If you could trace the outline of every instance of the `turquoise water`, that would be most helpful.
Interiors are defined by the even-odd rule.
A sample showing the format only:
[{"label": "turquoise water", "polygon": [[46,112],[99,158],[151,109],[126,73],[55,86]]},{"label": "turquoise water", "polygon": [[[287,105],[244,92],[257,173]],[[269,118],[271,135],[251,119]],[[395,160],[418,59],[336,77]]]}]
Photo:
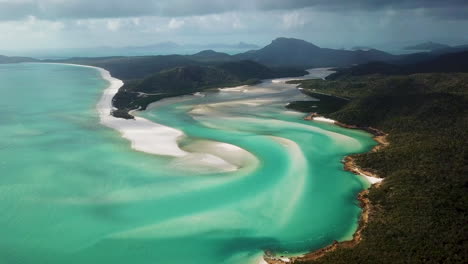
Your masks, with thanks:
[{"label": "turquoise water", "polygon": [[[198,263],[209,264],[230,263],[234,264],[257,263],[265,249],[283,254],[298,253],[324,246],[335,240],[349,239],[356,228],[360,212],[356,198],[357,193],[369,185],[363,180],[343,170],[340,161],[347,154],[367,151],[375,144],[369,135],[361,131],[343,129],[329,124],[303,121],[301,114],[285,111],[283,101],[302,96],[296,90],[261,95],[265,102],[260,105],[251,104],[258,94],[231,92],[210,93],[204,97],[190,96],[163,101],[140,115],[157,122],[182,130],[188,136],[179,142],[187,151],[196,146],[203,146],[205,140],[225,142],[238,146],[252,153],[259,161],[253,165],[248,163],[238,171],[222,173],[200,173],[182,161],[175,162],[173,158],[153,155],[131,150],[129,142],[120,137],[119,133],[100,124],[95,106],[108,84],[96,69],[54,64],[15,64],[0,66],[0,211],[0,263],[158,263],[177,264]],[[284,84],[266,84],[258,88],[276,89]]]}]

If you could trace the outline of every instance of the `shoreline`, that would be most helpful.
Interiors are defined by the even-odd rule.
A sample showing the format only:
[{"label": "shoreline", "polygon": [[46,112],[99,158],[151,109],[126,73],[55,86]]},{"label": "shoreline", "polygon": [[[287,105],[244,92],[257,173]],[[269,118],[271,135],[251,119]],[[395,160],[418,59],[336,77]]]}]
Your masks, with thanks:
[{"label": "shoreline", "polygon": [[[296,257],[291,257],[287,258],[271,256],[267,254],[264,255],[263,261],[268,264],[277,264],[300,263],[307,261],[314,261],[340,248],[350,248],[359,244],[362,239],[362,232],[367,226],[369,221],[369,217],[372,212],[372,204],[368,197],[370,187],[358,193],[357,199],[362,210],[358,224],[357,230],[355,231],[351,240],[343,241],[340,242],[335,240],[333,243],[327,246]],[[389,136],[382,131],[371,127],[360,127],[353,125],[349,125],[330,119],[324,117],[315,113],[311,113],[304,118],[304,120],[323,122],[331,123],[344,128],[363,130],[373,135],[373,138],[378,144],[366,153],[379,151],[386,147],[390,144],[387,138]],[[352,154],[345,157],[342,162],[344,170],[363,177],[373,186],[377,189],[382,184],[383,178],[380,178],[376,173],[362,169],[359,165],[357,165],[354,156],[356,154]]]},{"label": "shoreline", "polygon": [[[134,150],[156,155],[167,156],[175,158],[170,164],[175,167],[181,162],[187,162],[196,157],[199,161],[190,165],[197,167],[197,171],[209,173],[216,172],[233,172],[245,167],[256,166],[257,162],[256,158],[249,152],[237,146],[227,143],[208,140],[196,151],[194,150],[180,149],[178,142],[187,135],[184,132],[178,129],[163,125],[135,115],[133,119],[127,119],[116,117],[112,114],[113,107],[112,102],[113,98],[124,82],[111,76],[110,72],[101,68],[95,67],[101,74],[102,78],[109,82],[109,86],[104,91],[96,107],[100,117],[101,124],[116,130],[120,132],[121,136],[131,142],[131,148]],[[241,160],[238,156],[246,156],[245,161]],[[219,149],[223,150],[221,153]]]},{"label": "shoreline", "polygon": [[[113,97],[123,85],[123,81],[111,76],[110,72],[102,68],[84,65],[59,63],[63,65],[91,68],[98,70],[102,78],[109,83],[108,87],[105,89],[96,106],[100,119],[100,123],[119,132],[122,137],[130,141],[132,149],[152,154],[170,156],[177,158],[182,158],[196,153],[187,152],[179,148],[178,143],[179,139],[185,136],[183,132],[179,130],[156,123],[141,117],[135,116],[135,119],[126,119],[114,117],[111,113],[113,109],[112,102]],[[330,245],[312,252],[296,257],[277,257],[266,255],[262,258],[263,263],[271,264],[294,263],[317,259],[334,250],[341,247],[351,247],[360,242],[362,230],[367,226],[368,218],[371,205],[367,197],[369,190],[367,189],[358,194],[358,200],[362,211],[357,229],[353,235],[353,240],[339,242],[335,241]],[[374,184],[370,178],[375,178],[376,175],[365,171],[358,167],[350,155],[345,158],[345,169],[366,178],[372,184]],[[349,126],[321,116],[315,115],[310,115],[303,119],[336,124],[336,125],[352,129],[364,129],[354,126]],[[229,160],[221,158],[209,162],[219,168],[231,165]],[[371,127],[363,130],[365,130],[374,134],[374,138],[379,144],[370,151],[377,151],[379,146],[383,146],[384,138],[380,141],[376,139],[377,135]],[[220,144],[231,145],[228,147],[237,147],[226,143],[218,142],[211,142],[214,144]],[[219,158],[211,153],[205,153],[211,158]],[[224,170],[231,171],[239,169],[236,165],[236,168],[230,168]],[[379,136],[382,136],[383,132],[379,131]],[[247,150],[239,149],[241,150],[251,154]],[[276,79],[277,83],[283,79]],[[380,184],[381,178],[376,185]],[[153,140],[147,139],[151,136]]]},{"label": "shoreline", "polygon": [[[45,63],[48,64],[57,64],[78,67],[89,68],[97,70],[100,74],[102,79],[109,83],[102,93],[96,105],[96,111],[98,112],[100,124],[118,131],[122,137],[130,141],[132,149],[151,154],[175,157],[182,157],[189,154],[178,147],[177,141],[186,135],[182,131],[153,122],[144,118],[135,116],[135,119],[126,119],[114,117],[112,114],[114,108],[112,104],[113,97],[124,84],[122,80],[116,78],[111,76],[110,72],[105,69],[93,66],[68,63]],[[147,136],[153,136],[152,140]],[[155,135],[158,140],[155,140]]]},{"label": "shoreline", "polygon": [[[89,68],[97,70],[100,74],[102,79],[109,83],[102,93],[96,105],[96,110],[99,115],[99,122],[103,125],[119,132],[122,137],[130,141],[132,150],[158,155],[176,157],[182,157],[189,154],[178,147],[177,141],[186,135],[182,131],[153,122],[144,118],[135,116],[135,119],[128,119],[118,118],[112,115],[114,108],[112,104],[113,97],[124,84],[122,80],[116,78],[111,76],[110,72],[105,69],[98,67],[86,65],[67,63],[41,63],[44,64],[57,64],[78,67]],[[148,139],[149,134],[151,136],[157,136],[160,140]]]},{"label": "shoreline", "polygon": [[[207,140],[202,152],[193,152],[184,150],[179,147],[178,143],[182,138],[186,136],[184,132],[180,130],[157,123],[151,121],[142,117],[136,116],[132,119],[117,118],[111,113],[115,109],[112,104],[113,97],[123,85],[123,81],[114,77],[105,69],[93,66],[67,63],[42,63],[45,64],[57,64],[75,67],[91,68],[97,70],[100,74],[102,79],[108,82],[108,86],[104,90],[95,107],[96,111],[98,112],[100,124],[115,130],[119,132],[121,137],[129,141],[133,150],[145,153],[175,158],[174,162],[182,161],[191,158],[196,157],[201,161],[194,165],[198,166],[198,171],[207,173],[218,172],[231,172],[250,167],[257,166],[258,162],[254,156],[249,152],[237,146],[227,143]],[[240,162],[238,157],[240,155],[248,157],[245,162]],[[218,149],[223,149],[224,153],[219,153]]]},{"label": "shoreline", "polygon": [[[114,117],[111,113],[113,109],[112,102],[114,96],[123,85],[123,81],[111,76],[110,72],[102,68],[92,67],[99,71],[103,79],[109,82],[109,86],[104,91],[99,101],[96,106],[100,119],[100,123],[108,127],[119,131],[122,137],[130,141],[132,149],[152,154],[176,157],[181,157],[188,154],[180,148],[177,143],[179,139],[185,136],[183,132],[179,130],[152,122],[144,118],[136,116],[134,119],[125,119]],[[153,139],[158,137],[158,141]]]},{"label": "shoreline", "polygon": [[[96,107],[99,114],[101,124],[118,131],[122,137],[131,142],[131,149],[155,155],[166,156],[173,158],[171,162],[172,166],[178,166],[179,163],[189,163],[200,172],[208,173],[219,172],[224,173],[258,166],[258,161],[255,156],[246,150],[234,145],[228,143],[209,140],[205,140],[197,150],[191,149],[180,148],[179,141],[187,135],[184,132],[178,129],[160,124],[139,116],[135,115],[133,119],[126,119],[117,117],[112,114],[114,108],[112,104],[113,98],[118,91],[123,85],[123,81],[111,76],[110,72],[102,68],[90,66],[84,66],[96,69],[100,72],[102,78],[110,83],[104,91]],[[194,158],[199,162],[190,163]],[[240,156],[246,157],[240,160]]]}]

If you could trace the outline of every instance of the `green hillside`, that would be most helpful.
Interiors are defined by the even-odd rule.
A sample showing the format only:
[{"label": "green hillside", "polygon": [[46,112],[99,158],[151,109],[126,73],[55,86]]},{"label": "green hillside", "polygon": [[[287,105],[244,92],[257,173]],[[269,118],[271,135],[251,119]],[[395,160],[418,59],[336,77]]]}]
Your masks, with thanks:
[{"label": "green hillside", "polygon": [[389,133],[390,145],[382,151],[356,155],[357,162],[361,167],[375,172],[386,179],[379,188],[372,187],[369,196],[372,206],[369,224],[363,231],[363,239],[357,246],[350,248],[341,248],[311,263],[465,263],[468,258],[468,214],[468,177],[468,106],[468,74],[458,73],[444,74],[417,74],[405,76],[381,76],[375,75],[355,77],[334,81],[310,80],[302,82],[301,86],[308,91],[350,97],[351,101],[336,111],[328,112],[327,116],[344,123],[362,126],[371,126]]}]

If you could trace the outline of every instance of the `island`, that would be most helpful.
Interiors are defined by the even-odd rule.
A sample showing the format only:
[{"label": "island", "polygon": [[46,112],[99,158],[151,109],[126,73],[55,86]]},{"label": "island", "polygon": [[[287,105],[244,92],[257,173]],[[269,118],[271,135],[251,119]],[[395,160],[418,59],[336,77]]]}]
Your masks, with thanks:
[{"label": "island", "polygon": [[[126,57],[72,58],[56,60],[44,60],[22,57],[0,57],[0,63],[66,63],[99,67],[109,71],[108,75],[123,80],[105,113],[133,123],[132,111],[146,109],[149,105],[162,99],[205,92],[217,92],[222,88],[255,85],[266,79],[291,77],[287,85],[295,85],[308,99],[287,102],[283,107],[302,113],[301,117],[311,122],[328,122],[344,128],[363,130],[372,134],[379,145],[367,153],[353,154],[343,158],[343,169],[374,178],[373,186],[357,195],[356,202],[362,209],[358,230],[350,241],[336,241],[325,247],[300,256],[286,257],[265,246],[265,260],[269,263],[347,263],[351,260],[355,263],[462,263],[466,260],[467,186],[466,147],[468,143],[468,51],[463,47],[443,49],[424,54],[394,55],[373,49],[351,51],[322,48],[302,40],[287,38],[277,38],[264,48],[234,55],[208,50],[191,55],[170,55]],[[303,79],[310,67],[331,67],[336,72],[323,79]],[[171,140],[175,141],[183,132],[177,131]],[[288,145],[287,140],[275,143]],[[227,146],[215,143],[218,149]]]}]

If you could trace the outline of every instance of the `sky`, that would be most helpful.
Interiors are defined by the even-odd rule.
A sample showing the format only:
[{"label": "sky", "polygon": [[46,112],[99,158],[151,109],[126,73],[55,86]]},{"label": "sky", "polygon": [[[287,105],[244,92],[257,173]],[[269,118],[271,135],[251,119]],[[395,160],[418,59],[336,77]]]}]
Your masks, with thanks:
[{"label": "sky", "polygon": [[277,37],[293,37],[303,39],[323,47],[344,48],[361,45],[384,45],[390,43],[415,43],[421,41],[437,41],[449,44],[468,44],[468,0],[462,0],[265,0],[69,0],[0,0],[0,50],[56,49],[70,47],[74,48],[104,46],[113,46],[117,47],[141,45],[170,41],[183,44],[234,43],[242,41],[259,45],[267,44]]}]

